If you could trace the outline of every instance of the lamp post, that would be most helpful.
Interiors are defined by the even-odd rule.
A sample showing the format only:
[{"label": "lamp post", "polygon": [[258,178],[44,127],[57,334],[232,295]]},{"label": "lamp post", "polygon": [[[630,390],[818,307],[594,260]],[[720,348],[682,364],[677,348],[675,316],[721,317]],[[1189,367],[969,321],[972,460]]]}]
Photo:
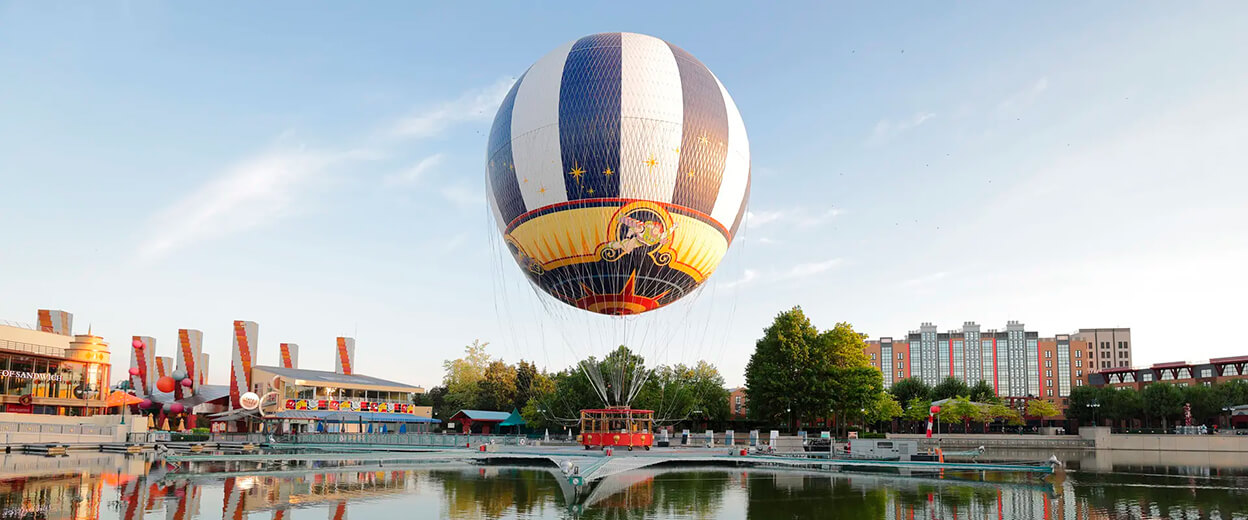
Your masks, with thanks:
[{"label": "lamp post", "polygon": [[786,415],[787,419],[786,428],[787,432],[791,434],[793,433],[792,417],[791,410],[791,405],[786,408]]},{"label": "lamp post", "polygon": [[1093,411],[1094,417],[1094,426],[1097,426],[1097,413],[1100,406],[1101,406],[1099,402],[1095,400],[1093,400],[1085,405]]}]

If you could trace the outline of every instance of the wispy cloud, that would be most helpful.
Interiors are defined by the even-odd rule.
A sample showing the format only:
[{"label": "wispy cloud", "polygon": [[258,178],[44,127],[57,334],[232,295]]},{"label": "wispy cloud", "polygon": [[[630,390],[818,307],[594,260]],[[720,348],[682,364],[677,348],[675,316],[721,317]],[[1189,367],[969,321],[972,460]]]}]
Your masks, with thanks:
[{"label": "wispy cloud", "polygon": [[440,195],[447,201],[462,208],[468,208],[483,205],[485,201],[483,194],[475,191],[462,184],[456,184],[444,187],[440,191]]},{"label": "wispy cloud", "polygon": [[743,272],[742,277],[732,281],[723,284],[723,288],[733,288],[750,283],[758,277],[758,271],[751,269],[745,269]]},{"label": "wispy cloud", "polygon": [[905,280],[897,284],[899,287],[908,288],[914,288],[929,285],[937,282],[949,276],[949,273],[944,271],[940,271]]},{"label": "wispy cloud", "polygon": [[813,212],[804,208],[797,207],[785,210],[769,210],[747,211],[746,225],[748,229],[755,229],[772,224],[781,224],[806,228],[818,226],[844,214],[846,210],[839,208],[830,208],[820,211]]},{"label": "wispy cloud", "polygon": [[411,185],[415,184],[431,170],[440,164],[444,157],[442,153],[436,153],[421,160],[413,166],[401,172],[386,177],[385,183],[389,185]]},{"label": "wispy cloud", "polygon": [[301,148],[297,149],[275,148],[245,159],[227,168],[213,180],[155,215],[146,238],[139,247],[140,259],[153,259],[183,245],[249,229],[273,222],[290,215],[299,196],[325,177],[327,170],[334,164],[349,160],[367,159],[371,155],[357,152],[329,153]]},{"label": "wispy cloud", "polygon": [[506,94],[514,83],[514,79],[504,78],[487,87],[468,91],[456,99],[438,104],[432,107],[404,117],[394,124],[391,130],[392,137],[423,138],[436,135],[450,126],[459,122],[490,119]]},{"label": "wispy cloud", "polygon": [[895,121],[888,119],[881,119],[875,126],[872,133],[867,141],[867,145],[876,145],[881,144],[907,131],[917,128],[937,115],[931,112],[918,112],[906,119]]},{"label": "wispy cloud", "polygon": [[788,270],[781,274],[778,278],[784,280],[790,279],[807,278],[830,270],[842,264],[843,260],[839,258],[834,258],[825,261],[805,263],[795,265]]},{"label": "wispy cloud", "polygon": [[998,104],[997,109],[998,115],[1006,115],[1014,113],[1033,104],[1049,86],[1047,77],[1042,77],[1034,83],[1023,89],[1012,94]]},{"label": "wispy cloud", "polygon": [[467,238],[466,233],[459,233],[444,242],[443,247],[443,253],[449,253],[457,249],[464,244]]}]

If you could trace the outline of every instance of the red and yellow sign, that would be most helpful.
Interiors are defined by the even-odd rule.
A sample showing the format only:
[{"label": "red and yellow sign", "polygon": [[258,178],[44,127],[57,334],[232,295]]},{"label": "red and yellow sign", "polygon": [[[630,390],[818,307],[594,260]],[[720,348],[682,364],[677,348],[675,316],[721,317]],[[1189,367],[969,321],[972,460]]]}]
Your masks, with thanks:
[{"label": "red and yellow sign", "polygon": [[399,413],[416,414],[418,409],[412,404],[381,402],[353,401],[321,400],[295,399],[288,399],[285,403],[285,409],[290,410],[325,411],[364,412]]}]

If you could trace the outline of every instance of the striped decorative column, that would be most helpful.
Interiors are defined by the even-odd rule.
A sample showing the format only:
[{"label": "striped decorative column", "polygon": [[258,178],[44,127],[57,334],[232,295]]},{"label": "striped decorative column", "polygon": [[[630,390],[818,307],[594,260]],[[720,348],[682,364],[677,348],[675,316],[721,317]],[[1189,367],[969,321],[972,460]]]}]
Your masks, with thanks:
[{"label": "striped decorative column", "polygon": [[200,385],[207,384],[207,380],[209,376],[210,356],[208,353],[202,353],[199,357],[197,384]]},{"label": "striped decorative column", "polygon": [[256,322],[237,320],[233,322],[233,343],[230,380],[230,396],[231,408],[236,409],[241,408],[239,400],[241,394],[251,391],[252,387],[251,370],[255,359],[258,334],[258,326]]},{"label": "striped decorative column", "polygon": [[154,354],[156,343],[155,338],[148,336],[133,336],[132,340],[140,340],[145,348],[134,348],[132,342],[131,368],[138,368],[139,375],[130,376],[130,382],[136,396],[143,398],[150,397],[155,379],[154,375],[156,371]]},{"label": "striped decorative column", "polygon": [[285,368],[298,368],[299,345],[292,343],[282,343],[279,345],[281,362],[281,366]]},{"label": "striped decorative column", "polygon": [[335,373],[348,375],[353,374],[353,370],[355,349],[355,339],[347,337],[336,337]]},{"label": "striped decorative column", "polygon": [[[192,390],[199,384],[199,360],[202,354],[202,331],[190,329],[179,329],[179,347],[177,353],[177,370],[184,372],[192,381]],[[175,392],[176,398],[181,399],[184,395],[184,389],[179,382]]]}]

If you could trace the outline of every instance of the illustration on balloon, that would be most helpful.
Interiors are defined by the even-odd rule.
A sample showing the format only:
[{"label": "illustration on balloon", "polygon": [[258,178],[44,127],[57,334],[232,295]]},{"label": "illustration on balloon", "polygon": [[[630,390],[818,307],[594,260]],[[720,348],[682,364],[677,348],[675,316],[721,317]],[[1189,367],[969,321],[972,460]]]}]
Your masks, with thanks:
[{"label": "illustration on balloon", "polygon": [[534,284],[564,303],[599,314],[618,315],[638,314],[666,306],[695,290],[715,271],[731,243],[744,213],[750,191],[750,161],[748,139],[740,114],[724,86],[703,64],[687,52],[658,38],[632,33],[605,33],[588,36],[560,46],[530,67],[506,95],[494,119],[487,150],[488,193],[497,223],[511,254]]}]

